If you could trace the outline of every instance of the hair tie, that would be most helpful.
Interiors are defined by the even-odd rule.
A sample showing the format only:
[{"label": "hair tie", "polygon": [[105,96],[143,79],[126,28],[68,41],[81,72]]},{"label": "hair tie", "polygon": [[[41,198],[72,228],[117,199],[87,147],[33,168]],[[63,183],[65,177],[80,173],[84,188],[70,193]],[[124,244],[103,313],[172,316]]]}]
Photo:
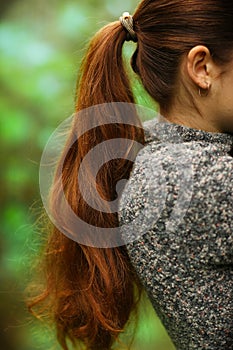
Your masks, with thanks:
[{"label": "hair tie", "polygon": [[120,18],[119,19],[122,25],[127,31],[127,36],[126,41],[131,41],[136,42],[138,41],[137,36],[137,35],[134,30],[134,25],[133,18],[128,12],[124,12]]}]

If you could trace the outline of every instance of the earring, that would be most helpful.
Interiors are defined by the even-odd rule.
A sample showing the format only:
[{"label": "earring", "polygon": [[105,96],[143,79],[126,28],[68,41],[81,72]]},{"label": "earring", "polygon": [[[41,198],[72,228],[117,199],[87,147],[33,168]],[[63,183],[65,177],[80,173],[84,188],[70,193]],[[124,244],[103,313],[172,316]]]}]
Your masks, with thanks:
[{"label": "earring", "polygon": [[[210,88],[210,84],[208,82],[207,84],[207,88],[205,89],[201,89],[203,88],[199,87],[199,96],[202,97],[207,97],[209,93]],[[201,92],[204,91],[204,94]]]}]

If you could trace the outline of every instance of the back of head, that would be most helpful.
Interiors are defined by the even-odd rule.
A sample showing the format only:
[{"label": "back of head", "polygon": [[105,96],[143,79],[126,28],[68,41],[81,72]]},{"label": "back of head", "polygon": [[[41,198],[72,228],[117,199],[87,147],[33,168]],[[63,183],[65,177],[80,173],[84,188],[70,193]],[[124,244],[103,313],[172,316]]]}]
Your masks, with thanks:
[{"label": "back of head", "polygon": [[140,77],[143,85],[148,92],[159,104],[163,111],[169,109],[176,91],[175,90],[181,62],[183,57],[188,53],[191,48],[197,45],[205,45],[210,51],[214,60],[219,63],[225,63],[232,58],[233,42],[233,7],[231,1],[217,0],[146,0],[142,1],[134,15],[134,25],[138,40],[138,45],[132,59],[132,68]]}]

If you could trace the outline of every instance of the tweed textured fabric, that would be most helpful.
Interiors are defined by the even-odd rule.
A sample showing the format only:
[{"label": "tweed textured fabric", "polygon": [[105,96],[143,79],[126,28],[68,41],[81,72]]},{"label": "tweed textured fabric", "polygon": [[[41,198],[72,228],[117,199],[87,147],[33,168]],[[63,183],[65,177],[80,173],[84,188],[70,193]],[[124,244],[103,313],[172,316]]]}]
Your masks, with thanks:
[{"label": "tweed textured fabric", "polygon": [[157,314],[160,318],[177,349],[184,350],[205,349],[212,350],[233,350],[233,159],[230,152],[233,146],[233,135],[224,133],[212,133],[168,122],[159,122],[155,119],[144,124],[147,145],[138,153],[130,178],[121,195],[119,210],[119,218],[123,237],[126,241],[130,259],[148,295]]}]

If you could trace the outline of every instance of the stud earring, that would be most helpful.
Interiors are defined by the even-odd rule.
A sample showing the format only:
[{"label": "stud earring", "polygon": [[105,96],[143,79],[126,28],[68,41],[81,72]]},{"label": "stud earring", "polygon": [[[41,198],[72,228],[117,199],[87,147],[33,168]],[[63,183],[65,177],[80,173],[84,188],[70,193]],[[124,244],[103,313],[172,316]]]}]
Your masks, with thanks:
[{"label": "stud earring", "polygon": [[208,82],[207,84],[207,88],[205,89],[201,89],[203,88],[199,87],[199,96],[202,97],[207,97],[209,93],[210,88],[210,84]]}]

